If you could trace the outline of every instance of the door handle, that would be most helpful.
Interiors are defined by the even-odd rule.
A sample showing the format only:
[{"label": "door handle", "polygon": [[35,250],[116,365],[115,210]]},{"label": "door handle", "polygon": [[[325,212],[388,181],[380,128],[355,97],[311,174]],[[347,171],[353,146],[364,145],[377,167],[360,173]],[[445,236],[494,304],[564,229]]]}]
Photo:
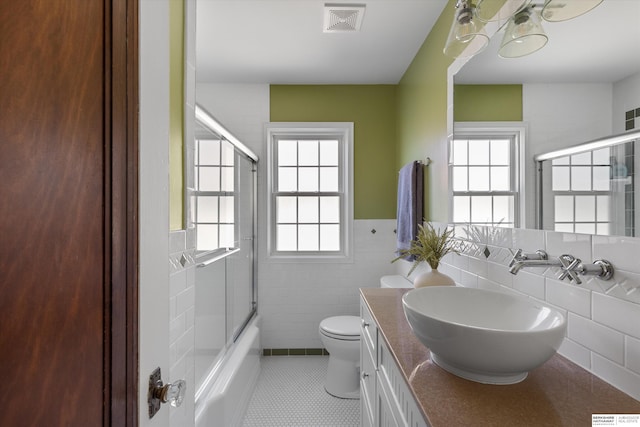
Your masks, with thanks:
[{"label": "door handle", "polygon": [[186,381],[181,379],[171,383],[163,384],[161,377],[161,371],[159,367],[151,373],[149,380],[148,405],[149,405],[149,418],[152,418],[159,410],[162,403],[168,403],[174,407],[179,407],[184,400],[186,392]]}]

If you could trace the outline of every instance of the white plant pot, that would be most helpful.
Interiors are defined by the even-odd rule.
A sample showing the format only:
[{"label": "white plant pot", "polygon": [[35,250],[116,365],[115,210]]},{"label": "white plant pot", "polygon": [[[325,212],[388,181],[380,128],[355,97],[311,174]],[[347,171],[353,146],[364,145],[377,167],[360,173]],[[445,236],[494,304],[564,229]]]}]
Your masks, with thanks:
[{"label": "white plant pot", "polygon": [[436,269],[432,269],[432,270],[418,275],[414,278],[413,283],[415,288],[430,286],[455,286],[454,280],[450,277],[440,272]]}]

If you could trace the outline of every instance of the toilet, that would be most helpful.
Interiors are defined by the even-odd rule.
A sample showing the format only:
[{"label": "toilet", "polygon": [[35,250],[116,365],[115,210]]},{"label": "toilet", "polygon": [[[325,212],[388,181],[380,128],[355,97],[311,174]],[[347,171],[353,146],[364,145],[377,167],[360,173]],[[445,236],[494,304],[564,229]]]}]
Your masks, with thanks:
[{"label": "toilet", "polygon": [[324,346],[329,353],[329,360],[325,384],[325,390],[330,394],[336,397],[350,399],[359,399],[359,362],[360,340],[360,318],[356,316],[335,316],[324,319],[319,326],[320,337]]},{"label": "toilet", "polygon": [[[319,327],[320,338],[325,348],[329,353],[329,360],[325,383],[325,390],[334,397],[349,399],[359,399],[359,389],[360,383],[359,372],[360,350],[360,317],[346,315],[329,317],[321,321]],[[405,277],[397,275],[391,275],[380,278],[380,287],[387,288],[398,287],[396,288],[412,287],[411,283]]]}]

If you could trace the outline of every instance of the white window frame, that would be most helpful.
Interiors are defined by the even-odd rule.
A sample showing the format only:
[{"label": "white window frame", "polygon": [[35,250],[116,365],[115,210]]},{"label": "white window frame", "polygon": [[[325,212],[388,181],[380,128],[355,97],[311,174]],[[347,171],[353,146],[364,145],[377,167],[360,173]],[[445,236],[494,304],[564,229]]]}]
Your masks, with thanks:
[{"label": "white window frame", "polygon": [[[340,262],[349,263],[353,262],[353,147],[354,125],[349,122],[270,122],[265,125],[265,131],[267,146],[267,161],[268,165],[267,182],[267,251],[269,260],[275,262]],[[341,140],[340,153],[341,163],[339,169],[341,185],[340,192],[344,201],[341,205],[340,223],[341,227],[341,250],[333,252],[315,251],[276,251],[276,215],[275,190],[277,160],[275,154],[275,143],[278,138],[306,138],[315,137],[319,139],[338,136]]]},{"label": "white window frame", "polygon": [[[514,191],[517,195],[514,205],[516,212],[514,216],[514,228],[524,227],[525,221],[525,152],[527,131],[528,129],[527,124],[523,122],[454,122],[454,133],[449,143],[448,150],[449,203],[449,221],[453,224],[453,173],[452,169],[453,161],[453,141],[457,139],[472,138],[470,139],[507,137],[514,139],[514,148],[515,152],[512,157],[514,160],[513,170],[514,184]],[[489,194],[491,192],[479,192]]]}]

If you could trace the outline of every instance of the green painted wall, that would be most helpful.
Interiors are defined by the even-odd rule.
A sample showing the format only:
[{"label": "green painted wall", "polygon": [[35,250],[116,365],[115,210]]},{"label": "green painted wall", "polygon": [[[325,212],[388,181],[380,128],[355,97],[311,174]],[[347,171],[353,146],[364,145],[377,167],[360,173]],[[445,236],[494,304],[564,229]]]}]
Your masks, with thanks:
[{"label": "green painted wall", "polygon": [[425,170],[425,220],[448,222],[448,181],[447,158],[447,69],[453,60],[442,53],[453,17],[456,0],[450,0],[400,82],[398,93],[398,141],[396,160],[396,169],[413,160],[429,158],[433,161]]},{"label": "green painted wall", "polygon": [[[425,220],[445,222],[449,220],[448,167],[447,148],[448,144],[447,119],[447,71],[453,60],[442,53],[454,15],[456,0],[449,0],[443,11],[399,84],[398,97],[398,142],[396,161],[397,168],[410,161],[430,157],[433,163],[425,170]],[[509,116],[514,118],[518,113],[521,120],[521,104],[516,106],[517,102],[511,93],[509,97],[509,108],[520,112]],[[511,120],[496,111],[489,120],[496,121]],[[504,4],[504,0],[496,0],[487,4],[497,11]],[[476,113],[459,113],[467,117],[474,117],[474,120],[482,120]],[[463,99],[462,104],[468,102]]]},{"label": "green painted wall", "polygon": [[454,85],[454,121],[522,121],[522,85]]},{"label": "green painted wall", "polygon": [[395,164],[397,130],[396,125],[396,85],[271,85],[270,90],[270,121],[275,122],[354,122],[354,218],[359,219],[390,219],[396,217],[396,198],[397,170]]},{"label": "green painted wall", "polygon": [[170,77],[170,87],[169,144],[169,157],[170,177],[169,192],[170,214],[170,230],[178,230],[183,228],[183,193],[183,175],[184,171],[183,158],[183,134],[184,112],[184,0],[171,0],[169,21],[170,31],[169,51],[170,59],[169,69]]}]

